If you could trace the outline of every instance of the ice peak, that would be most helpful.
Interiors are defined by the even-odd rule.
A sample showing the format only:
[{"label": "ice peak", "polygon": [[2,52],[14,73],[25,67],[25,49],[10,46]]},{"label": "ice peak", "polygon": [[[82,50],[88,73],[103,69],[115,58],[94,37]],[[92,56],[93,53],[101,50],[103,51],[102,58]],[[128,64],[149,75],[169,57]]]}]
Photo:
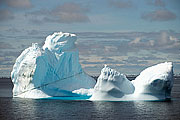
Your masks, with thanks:
[{"label": "ice peak", "polygon": [[32,48],[34,49],[38,49],[39,47],[38,43],[32,43]]},{"label": "ice peak", "polygon": [[76,35],[74,34],[60,32],[57,32],[53,33],[54,34],[48,36],[46,39],[45,43],[43,47],[44,51],[47,47],[47,49],[53,52],[55,52],[59,53],[63,51],[70,50],[75,48],[75,42],[77,39]]},{"label": "ice peak", "polygon": [[145,74],[147,72],[152,70],[153,68],[153,75],[158,75],[163,73],[167,73],[167,74],[172,71],[173,67],[172,69],[173,65],[172,62],[163,62],[165,63],[161,63],[150,67],[141,72],[141,74]]},{"label": "ice peak", "polygon": [[121,74],[115,70],[110,68],[106,66],[102,69],[101,74],[98,78],[96,85],[95,85],[93,94],[91,98],[89,99],[94,100],[107,100],[111,99],[112,100],[123,97],[126,94],[131,94],[133,93],[135,89],[132,83],[127,79],[125,75]]},{"label": "ice peak", "polygon": [[101,71],[101,75],[100,75],[104,80],[108,80],[115,81],[116,79],[115,78],[120,76],[120,73],[113,69],[112,69],[106,65],[105,65],[103,69]]},{"label": "ice peak", "polygon": [[107,64],[104,64],[104,68],[108,67],[107,66]]}]

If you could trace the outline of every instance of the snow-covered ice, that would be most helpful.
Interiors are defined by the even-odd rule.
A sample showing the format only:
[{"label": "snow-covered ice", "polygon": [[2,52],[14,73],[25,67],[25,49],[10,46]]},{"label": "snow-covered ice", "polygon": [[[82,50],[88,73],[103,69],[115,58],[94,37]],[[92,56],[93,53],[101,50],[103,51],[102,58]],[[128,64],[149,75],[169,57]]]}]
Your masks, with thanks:
[{"label": "snow-covered ice", "polygon": [[65,33],[59,32],[48,36],[43,47],[39,47],[37,43],[33,43],[31,47],[25,49],[17,59],[13,67],[11,74],[12,81],[14,85],[13,92],[13,97],[34,98],[40,98],[56,96],[77,96],[77,94],[71,92],[74,90],[82,88],[87,88],[85,89],[93,88],[95,84],[95,80],[89,76],[83,71],[79,62],[79,58],[78,51],[75,46],[75,42],[77,38],[75,34]]},{"label": "snow-covered ice", "polygon": [[89,99],[94,100],[115,100],[124,96],[128,94],[133,94],[135,89],[132,83],[126,78],[126,76],[118,72],[113,69],[110,68],[105,65],[105,66],[101,71],[101,73],[94,88],[93,94],[91,98]]},{"label": "snow-covered ice", "polygon": [[148,68],[142,71],[138,77],[134,80],[131,82],[133,83],[135,87],[135,91],[134,94],[140,97],[140,95],[147,95],[156,97],[160,99],[165,99],[170,98],[171,92],[171,90],[173,86],[173,67],[172,62],[164,62],[166,63],[161,63]]},{"label": "snow-covered ice", "polygon": [[91,96],[92,96],[94,89],[92,88],[88,89],[83,88],[76,90],[72,91],[72,92],[80,95]]}]

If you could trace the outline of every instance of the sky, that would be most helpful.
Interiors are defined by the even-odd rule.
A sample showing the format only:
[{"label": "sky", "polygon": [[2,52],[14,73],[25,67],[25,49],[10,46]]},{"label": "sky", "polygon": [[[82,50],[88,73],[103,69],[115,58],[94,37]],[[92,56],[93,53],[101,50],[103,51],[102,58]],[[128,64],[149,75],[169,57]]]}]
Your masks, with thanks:
[{"label": "sky", "polygon": [[84,71],[91,75],[99,75],[101,70],[105,64],[124,74],[138,74],[147,67],[163,62],[169,61],[173,62],[175,75],[180,73],[180,0],[0,0],[0,77],[9,77],[16,59],[21,53],[25,49],[31,46],[31,44],[35,42],[42,46],[44,43],[46,37],[54,32],[60,32],[58,31],[74,33],[79,37],[77,38],[76,45],[79,51],[80,62]]}]

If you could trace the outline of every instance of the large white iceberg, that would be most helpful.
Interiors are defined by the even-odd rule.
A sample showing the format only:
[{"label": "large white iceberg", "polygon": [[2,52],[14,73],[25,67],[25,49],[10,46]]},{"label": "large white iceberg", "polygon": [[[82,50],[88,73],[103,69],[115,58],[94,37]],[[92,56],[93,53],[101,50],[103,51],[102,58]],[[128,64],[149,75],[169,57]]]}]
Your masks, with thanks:
[{"label": "large white iceberg", "polygon": [[65,33],[59,32],[48,36],[43,47],[39,47],[37,43],[33,43],[31,47],[25,49],[17,59],[13,67],[11,74],[12,81],[14,85],[13,92],[13,97],[34,98],[42,98],[58,96],[77,96],[77,94],[71,91],[82,88],[87,88],[85,89],[93,88],[95,84],[95,80],[89,76],[83,71],[79,62],[79,58],[78,51],[75,46],[75,42],[77,38],[75,34]]},{"label": "large white iceberg", "polygon": [[76,49],[75,42],[77,38],[75,34],[65,33],[59,32],[48,36],[46,39],[45,44],[40,48],[37,43],[33,43],[31,47],[25,49],[17,59],[13,67],[11,74],[12,81],[14,85],[13,90],[13,97],[32,98],[48,98],[52,97],[55,98],[65,96],[71,97],[75,97],[80,96],[79,100],[80,99],[84,99],[95,100],[117,101],[138,100],[162,100],[169,99],[171,94],[171,90],[173,86],[173,67],[172,62],[167,62],[152,66],[148,68],[141,72],[139,76],[133,81],[129,81],[126,76],[106,66],[101,70],[101,75],[98,77],[97,84],[94,79],[87,75],[82,69],[79,63],[79,59],[78,50]]}]

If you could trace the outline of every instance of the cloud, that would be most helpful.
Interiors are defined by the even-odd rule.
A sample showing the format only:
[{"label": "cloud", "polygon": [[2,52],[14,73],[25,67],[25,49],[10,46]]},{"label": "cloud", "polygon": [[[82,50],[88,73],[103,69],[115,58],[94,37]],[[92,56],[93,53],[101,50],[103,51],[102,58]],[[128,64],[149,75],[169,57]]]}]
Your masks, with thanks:
[{"label": "cloud", "polygon": [[135,38],[135,40],[131,41],[130,44],[135,44],[140,43],[140,42],[142,38],[143,37],[139,37]]},{"label": "cloud", "polygon": [[[134,36],[132,35],[131,35],[126,32],[116,32],[118,33],[114,32],[116,33],[101,32],[79,32],[81,33],[76,33],[78,36],[78,38],[85,38],[96,39],[94,38],[103,39],[109,39],[107,40],[112,39],[119,39],[125,41],[129,40],[129,37]],[[133,34],[135,33],[136,35],[135,31]]]},{"label": "cloud", "polygon": [[92,65],[98,65],[111,64],[124,64],[124,62],[122,61],[115,60],[111,59],[113,60],[105,60],[96,62],[89,60],[82,60],[81,64]]},{"label": "cloud", "polygon": [[64,3],[64,4],[57,7],[53,10],[52,11],[52,15],[56,17],[58,17],[58,19],[57,20],[61,22],[67,23],[80,22],[88,22],[89,20],[89,18],[84,14],[89,11],[88,10],[88,9],[83,7],[80,5],[76,3]]},{"label": "cloud", "polygon": [[30,1],[31,0],[3,0],[6,5],[7,3],[8,7],[14,8],[27,9],[32,7],[32,5]]},{"label": "cloud", "polygon": [[21,51],[4,51],[0,53],[0,57],[10,56],[14,57],[18,57],[21,53],[23,51],[19,52]]},{"label": "cloud", "polygon": [[164,7],[165,5],[164,1],[160,0],[155,0],[154,4],[155,6],[159,6]]},{"label": "cloud", "polygon": [[115,68],[115,69],[121,73],[126,74],[128,74],[133,75],[131,74],[137,75],[141,72],[146,68],[147,68],[147,65],[141,65],[137,64],[139,65],[135,64],[131,64],[133,65],[127,64],[122,65],[118,66],[118,65],[113,67]]},{"label": "cloud", "polygon": [[100,72],[103,67],[103,65],[96,65],[92,66],[82,66],[84,71],[89,74],[92,75],[94,75],[99,76]]},{"label": "cloud", "polygon": [[29,19],[29,22],[34,24],[37,25],[41,25],[45,22],[41,19],[38,19],[38,17],[33,17]]},{"label": "cloud", "polygon": [[15,58],[13,57],[5,56],[5,58],[4,56],[2,60],[0,60],[0,65],[13,65],[15,61]]},{"label": "cloud", "polygon": [[2,9],[1,11],[0,9],[0,21],[5,21],[14,19],[14,16],[12,12],[6,9]]},{"label": "cloud", "polygon": [[35,30],[29,30],[27,31],[28,35],[38,35],[39,33],[39,31]]},{"label": "cloud", "polygon": [[11,69],[12,71],[12,65],[11,67],[4,70],[3,68],[2,71],[0,67],[0,77],[10,77]]},{"label": "cloud", "polygon": [[13,49],[14,48],[11,44],[4,42],[0,42],[0,49]]},{"label": "cloud", "polygon": [[141,37],[136,37],[135,39],[128,43],[130,45],[128,46],[140,47],[146,49],[151,47],[155,45],[155,41],[153,40],[146,39],[148,38],[144,36],[139,36]]},{"label": "cloud", "polygon": [[148,21],[168,21],[175,20],[176,19],[176,15],[172,12],[168,10],[155,10],[157,11],[153,11],[142,15],[141,18]]},{"label": "cloud", "polygon": [[140,59],[139,57],[129,56],[128,58],[123,60],[125,63],[130,64],[136,64],[134,65],[141,64],[147,64],[148,62]]},{"label": "cloud", "polygon": [[8,33],[18,33],[22,32],[22,31],[16,28],[10,28],[6,30]]},{"label": "cloud", "polygon": [[145,56],[138,59],[141,60],[166,60],[166,58],[163,58],[157,57],[153,55],[148,55],[150,56]]},{"label": "cloud", "polygon": [[113,61],[113,59],[109,57],[102,57],[101,60],[109,61]]},{"label": "cloud", "polygon": [[[111,58],[117,56],[130,56],[127,54],[131,53],[136,54],[140,52],[141,51],[148,51],[146,55],[149,53],[152,55],[151,53],[155,54],[155,55],[160,52],[164,54],[172,54],[174,55],[180,52],[179,50],[180,42],[180,38],[179,36],[180,34],[172,31],[161,31],[159,32],[140,32],[112,33],[107,33],[109,34],[103,33],[79,33],[78,35],[78,39],[77,46],[79,50],[81,56],[89,56],[95,55],[95,56]],[[116,37],[119,36],[119,39]],[[98,36],[98,38],[95,37]]]},{"label": "cloud", "polygon": [[147,0],[147,4],[159,7],[165,7],[165,2],[162,0]]},{"label": "cloud", "polygon": [[129,1],[121,0],[110,0],[109,3],[110,1],[110,5],[116,8],[124,9],[125,8],[132,8],[133,6],[133,5],[132,1],[128,0]]},{"label": "cloud", "polygon": [[62,4],[51,10],[44,9],[37,11],[36,11],[29,13],[26,14],[27,17],[31,17],[32,22],[37,23],[49,22],[64,23],[78,23],[89,22],[90,20],[88,16],[87,17],[87,13],[89,10],[88,8],[84,7],[80,4],[79,4],[72,2],[67,2],[63,4]]},{"label": "cloud", "polygon": [[128,43],[129,45],[130,46],[131,46],[138,49],[153,50],[160,51],[164,53],[171,53],[175,54],[179,52],[178,46],[180,46],[180,39],[178,37],[179,35],[175,33],[168,31],[161,31],[159,32],[151,33],[137,37],[135,39]]},{"label": "cloud", "polygon": [[84,60],[84,61],[81,62],[81,64],[102,64],[102,62],[93,62]]},{"label": "cloud", "polygon": [[[180,58],[176,56],[178,56],[180,52],[179,45],[180,47],[180,33],[172,31],[165,31],[154,32],[123,32],[107,33],[101,32],[94,33],[86,32],[78,33],[78,39],[76,44],[79,50],[80,62],[85,69],[88,73],[99,74],[103,66],[103,64],[107,64],[111,66],[124,73],[138,73],[144,68],[153,64],[162,62],[167,61],[179,61]],[[0,54],[0,58],[7,56],[16,58],[21,52],[19,51],[26,48],[30,46],[30,42],[26,42],[19,44],[21,45],[18,49],[17,46],[11,46],[9,42],[3,41],[5,42],[0,42],[1,53]],[[14,38],[14,35],[11,39],[15,40],[26,39],[28,34],[29,38],[37,40],[36,42],[42,42],[40,40],[44,40],[44,38],[39,39],[41,38],[35,39],[43,34],[47,34],[48,33],[38,32],[34,29],[35,30],[27,30],[25,36],[17,36]],[[1,63],[2,65],[13,64],[9,61]],[[9,35],[3,34],[4,38],[9,38]],[[16,49],[9,49],[12,47],[16,47]],[[5,48],[10,47],[7,49]]]},{"label": "cloud", "polygon": [[0,5],[4,5],[6,6],[6,10],[3,6],[2,9],[0,11],[0,22],[3,21],[11,20],[15,18],[14,13],[14,11],[12,11],[12,8],[25,9],[27,9],[32,8],[32,4],[31,4],[30,0],[0,0]]}]

